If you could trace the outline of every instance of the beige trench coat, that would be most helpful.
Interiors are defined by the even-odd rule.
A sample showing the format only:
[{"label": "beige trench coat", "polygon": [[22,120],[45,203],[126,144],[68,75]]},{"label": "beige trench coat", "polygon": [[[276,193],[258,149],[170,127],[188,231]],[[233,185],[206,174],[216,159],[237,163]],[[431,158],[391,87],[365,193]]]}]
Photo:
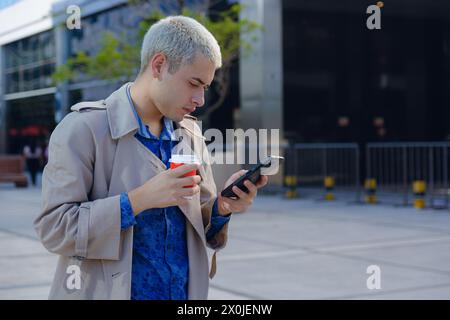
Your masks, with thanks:
[{"label": "beige trench coat", "polygon": [[[130,299],[133,237],[133,226],[121,232],[120,193],[129,191],[143,184],[158,173],[165,170],[164,164],[134,137],[138,125],[129,103],[124,85],[105,100],[79,103],[73,106],[70,113],[60,122],[52,134],[49,143],[49,161],[43,172],[43,184],[42,188],[43,208],[34,223],[38,236],[48,251],[60,255],[49,297],[51,299]],[[175,126],[182,143],[193,143],[198,157],[206,160],[198,170],[202,178],[200,193],[196,194],[187,206],[180,207],[186,218],[189,265],[188,299],[207,299],[209,283],[208,271],[211,266],[210,278],[215,274],[215,252],[209,264],[207,247],[218,250],[226,245],[228,224],[210,241],[206,243],[205,236],[210,224],[212,207],[216,197],[216,189],[202,133],[192,117],[187,117]],[[74,264],[80,271],[81,285],[79,289],[68,285]]]}]

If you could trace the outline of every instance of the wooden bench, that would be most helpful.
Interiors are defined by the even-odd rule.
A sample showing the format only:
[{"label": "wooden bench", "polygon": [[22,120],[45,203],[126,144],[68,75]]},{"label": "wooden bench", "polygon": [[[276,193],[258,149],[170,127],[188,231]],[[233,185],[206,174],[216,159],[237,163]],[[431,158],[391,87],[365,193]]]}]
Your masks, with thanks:
[{"label": "wooden bench", "polygon": [[24,158],[20,155],[0,155],[0,182],[11,182],[15,183],[16,187],[28,187],[28,180],[24,172]]}]

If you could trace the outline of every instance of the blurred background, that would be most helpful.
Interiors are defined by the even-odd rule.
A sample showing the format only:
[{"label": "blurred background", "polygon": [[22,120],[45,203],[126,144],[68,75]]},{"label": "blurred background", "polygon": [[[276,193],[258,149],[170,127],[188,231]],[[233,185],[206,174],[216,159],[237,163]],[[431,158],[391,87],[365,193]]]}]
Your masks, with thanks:
[{"label": "blurred background", "polygon": [[[254,210],[262,212],[268,207],[280,212],[297,212],[293,202],[307,200],[306,212],[325,210],[322,223],[330,223],[329,214],[340,199],[342,207],[335,213],[346,219],[357,217],[362,204],[376,214],[383,212],[374,223],[380,228],[373,232],[376,241],[390,239],[382,225],[404,223],[405,215],[398,219],[392,209],[410,210],[414,223],[405,227],[405,233],[424,226],[419,211],[445,214],[434,221],[426,220],[425,225],[446,237],[450,232],[449,216],[450,104],[450,1],[388,0],[384,1],[354,0],[244,0],[238,1],[216,0],[153,0],[0,0],[0,181],[4,197],[21,199],[23,193],[33,198],[32,204],[38,206],[41,171],[47,160],[46,149],[51,132],[76,102],[103,99],[127,81],[132,81],[138,72],[140,41],[149,26],[163,16],[177,14],[191,15],[201,22],[218,38],[225,64],[217,73],[204,107],[195,114],[203,124],[203,129],[216,128],[225,133],[225,129],[280,129],[280,147],[286,161],[279,174],[271,179],[271,184],[262,191],[262,204]],[[218,188],[240,165],[214,166]],[[258,297],[250,293],[236,292],[219,283],[216,287],[217,297]],[[450,297],[450,278],[437,281],[438,290],[431,297]],[[334,226],[339,235],[328,242],[359,243],[364,232],[347,239],[340,232],[342,226]],[[429,258],[429,265],[450,265],[450,256],[436,256]],[[324,297],[293,290],[290,297]],[[332,297],[365,297],[356,293],[341,294],[339,290]],[[369,19],[378,19],[379,28],[369,28]],[[408,234],[399,239],[416,239],[424,235]],[[19,188],[35,184],[35,192]],[[271,298],[274,291],[268,289],[263,298]],[[436,273],[450,277],[448,268]],[[377,6],[377,11],[367,12],[369,6]],[[241,253],[232,251],[231,261]],[[224,153],[231,151],[229,145],[224,145]],[[400,283],[397,291],[409,286]],[[429,297],[422,293],[411,297]],[[22,227],[13,232],[21,234]],[[271,248],[260,248],[263,253]],[[33,232],[23,231],[31,237]]]},{"label": "blurred background", "polygon": [[[444,0],[428,1],[389,1],[380,5],[381,30],[370,30],[366,25],[366,9],[373,1],[327,0],[232,1],[222,0],[163,1],[117,0],[110,1],[2,0],[0,4],[0,129],[0,154],[22,154],[25,145],[32,143],[41,146],[43,155],[50,133],[72,105],[80,101],[103,99],[126,81],[132,81],[138,71],[140,40],[150,25],[164,15],[181,13],[193,16],[209,27],[221,44],[225,66],[217,73],[213,88],[207,96],[206,108],[200,108],[197,115],[203,122],[203,129],[216,128],[224,132],[228,128],[279,128],[282,143],[354,143],[360,149],[358,175],[361,183],[367,178],[375,178],[375,174],[368,172],[367,144],[375,142],[450,142],[450,28],[449,21],[450,3]],[[71,4],[79,8],[80,26],[67,27],[77,9],[70,9]],[[449,159],[442,154],[438,154],[440,166]],[[444,153],[443,149],[426,151]],[[292,170],[302,165],[293,163]],[[401,160],[394,159],[393,167]]]}]

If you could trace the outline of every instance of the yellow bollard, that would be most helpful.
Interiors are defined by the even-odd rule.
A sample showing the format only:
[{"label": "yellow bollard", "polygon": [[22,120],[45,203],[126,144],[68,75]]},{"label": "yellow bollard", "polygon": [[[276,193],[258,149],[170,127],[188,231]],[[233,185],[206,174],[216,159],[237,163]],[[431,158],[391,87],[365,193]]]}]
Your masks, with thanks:
[{"label": "yellow bollard", "polygon": [[334,196],[333,191],[335,183],[334,177],[330,176],[326,176],[324,180],[324,185],[326,189],[325,200],[329,201],[334,200]]},{"label": "yellow bollard", "polygon": [[296,198],[297,196],[297,189],[296,191],[297,183],[297,177],[295,176],[285,176],[285,184],[288,188],[288,190],[285,195],[287,199],[288,198]]},{"label": "yellow bollard", "polygon": [[426,186],[426,182],[422,180],[418,180],[413,182],[413,191],[415,199],[414,200],[414,207],[417,209],[421,209],[425,208],[425,202]]},{"label": "yellow bollard", "polygon": [[374,204],[377,202],[376,193],[377,184],[376,179],[366,179],[364,184],[366,192],[366,203],[373,204]]}]

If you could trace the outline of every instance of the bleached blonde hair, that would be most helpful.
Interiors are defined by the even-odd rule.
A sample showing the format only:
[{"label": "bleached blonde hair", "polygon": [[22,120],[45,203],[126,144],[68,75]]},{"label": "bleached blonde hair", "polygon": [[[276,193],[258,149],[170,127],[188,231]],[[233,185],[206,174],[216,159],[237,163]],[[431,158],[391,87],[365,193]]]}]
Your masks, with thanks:
[{"label": "bleached blonde hair", "polygon": [[194,19],[186,16],[168,16],[153,24],[146,33],[143,40],[141,51],[141,63],[140,74],[144,71],[154,55],[158,53],[162,53],[167,57],[169,68],[169,72],[172,74],[178,70],[181,65],[192,64],[197,53],[201,53],[215,65],[216,69],[222,67],[222,58],[219,44],[215,38],[204,26]]}]

